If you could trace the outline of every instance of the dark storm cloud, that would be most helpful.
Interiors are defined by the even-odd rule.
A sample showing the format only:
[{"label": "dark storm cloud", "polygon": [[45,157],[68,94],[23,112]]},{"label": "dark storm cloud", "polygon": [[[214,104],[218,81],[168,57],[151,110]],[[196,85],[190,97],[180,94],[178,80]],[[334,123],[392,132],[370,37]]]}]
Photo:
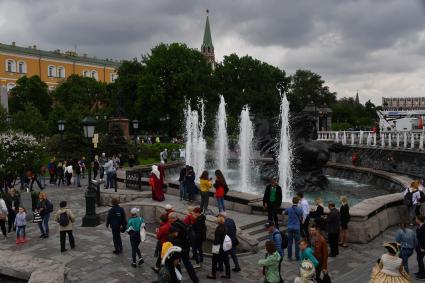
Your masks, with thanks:
[{"label": "dark storm cloud", "polygon": [[[235,52],[241,55],[249,54],[292,72],[299,68],[308,68],[319,73],[341,94],[354,92],[355,86],[364,86],[365,93],[370,92],[369,98],[379,101],[377,85],[383,92],[388,92],[387,84],[393,86],[398,81],[400,86],[393,94],[402,93],[403,88],[418,92],[408,95],[421,95],[425,88],[418,80],[425,71],[424,59],[425,41],[425,8],[423,0],[285,0],[214,0],[74,0],[70,1],[54,0],[0,0],[0,42],[18,41],[20,45],[36,44],[42,49],[72,49],[77,44],[79,52],[100,57],[123,58],[138,57],[160,42],[184,42],[195,49],[200,47],[205,19],[205,9],[210,9],[212,32],[218,60],[227,54]],[[372,87],[368,79],[374,77],[380,80]],[[398,80],[401,75],[404,80]]]}]

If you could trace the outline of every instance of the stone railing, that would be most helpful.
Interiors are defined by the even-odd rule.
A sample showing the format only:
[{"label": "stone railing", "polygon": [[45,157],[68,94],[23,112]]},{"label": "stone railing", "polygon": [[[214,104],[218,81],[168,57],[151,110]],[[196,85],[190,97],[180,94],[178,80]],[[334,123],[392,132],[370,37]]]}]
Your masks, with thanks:
[{"label": "stone railing", "polygon": [[419,131],[386,132],[378,134],[370,131],[318,131],[318,140],[323,141],[330,141],[343,144],[343,145],[358,146],[366,146],[386,148],[395,148],[417,150],[424,150],[424,144],[425,132],[421,130]]}]

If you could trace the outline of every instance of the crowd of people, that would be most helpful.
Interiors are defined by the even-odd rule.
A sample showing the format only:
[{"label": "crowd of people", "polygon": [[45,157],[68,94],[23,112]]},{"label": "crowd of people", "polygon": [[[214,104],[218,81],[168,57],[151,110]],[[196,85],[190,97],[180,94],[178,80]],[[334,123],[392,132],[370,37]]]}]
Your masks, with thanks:
[{"label": "crowd of people", "polygon": [[[212,266],[207,278],[216,280],[219,271],[222,279],[230,279],[232,273],[241,271],[237,253],[238,242],[236,222],[227,214],[224,199],[229,190],[225,177],[219,169],[214,172],[214,178],[210,177],[208,171],[203,171],[197,180],[193,166],[186,166],[181,169],[179,178],[180,188],[180,201],[188,201],[189,207],[184,217],[169,204],[165,205],[165,211],[159,218],[159,226],[155,231],[157,243],[154,253],[156,261],[153,271],[158,274],[158,283],[180,282],[184,276],[183,265],[191,282],[201,282],[196,271],[204,262],[204,243],[207,239],[207,215],[215,215],[215,224],[212,242]],[[267,213],[267,222],[264,227],[269,233],[264,249],[265,257],[258,261],[258,265],[263,268],[264,282],[271,283],[282,283],[284,271],[281,265],[286,257],[288,261],[296,261],[299,267],[299,273],[294,282],[330,282],[328,270],[328,257],[338,257],[341,248],[348,248],[350,209],[347,197],[341,195],[339,209],[334,202],[329,202],[326,210],[320,197],[316,199],[312,207],[301,191],[293,198],[291,207],[282,208],[282,189],[275,178],[265,188],[262,205]],[[371,283],[392,282],[399,283],[410,282],[408,259],[415,253],[419,269],[414,275],[419,280],[425,280],[425,269],[423,261],[425,254],[425,229],[422,205],[425,201],[425,194],[419,181],[414,181],[404,193],[404,202],[409,212],[409,223],[402,223],[393,242],[383,244],[386,251],[377,262],[371,274]],[[114,248],[113,253],[117,255],[124,253],[121,234],[128,233],[131,249],[131,266],[136,268],[144,263],[140,245],[146,237],[146,225],[139,208],[131,208],[128,219],[125,211],[119,204],[119,200],[113,197],[106,221],[106,227],[111,230]],[[49,237],[49,223],[50,217],[59,224],[60,252],[66,252],[66,238],[68,234],[70,248],[74,249],[76,245],[73,233],[73,229],[76,218],[66,201],[61,201],[56,211],[40,185],[40,191],[35,209],[33,222],[38,225],[41,239]],[[6,195],[0,199],[0,229],[5,238],[12,231],[16,233],[16,244],[26,243],[27,210],[21,205],[16,189],[10,189]],[[50,177],[50,184],[62,185],[75,178],[75,186],[80,186],[80,179],[85,178],[86,162],[84,157],[77,161],[71,162],[57,162],[52,158],[47,167]],[[100,157],[96,157],[93,164],[94,178],[106,179],[106,188],[114,188],[113,178],[121,164],[118,156],[107,157],[103,153]],[[149,180],[152,191],[152,199],[160,202],[165,200],[164,190],[165,168],[167,161],[167,151],[162,151],[161,156],[162,162],[158,166],[153,165]],[[213,186],[215,189],[214,198],[218,208],[217,214],[208,208]],[[200,194],[200,205],[195,202],[196,194]],[[39,182],[37,178],[32,182]]]}]

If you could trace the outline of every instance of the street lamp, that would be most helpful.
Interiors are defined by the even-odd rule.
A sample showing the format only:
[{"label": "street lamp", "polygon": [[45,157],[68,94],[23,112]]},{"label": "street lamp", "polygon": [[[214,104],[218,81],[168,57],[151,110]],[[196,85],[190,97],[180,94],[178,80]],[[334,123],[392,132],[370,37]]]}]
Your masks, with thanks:
[{"label": "street lamp", "polygon": [[132,122],[133,127],[134,131],[134,141],[136,145],[137,143],[137,130],[139,126],[139,121],[136,119],[135,118]]},{"label": "street lamp", "polygon": [[99,219],[96,214],[96,189],[95,189],[91,179],[92,150],[91,145],[95,130],[96,120],[91,117],[86,117],[81,121],[83,126],[84,136],[88,141],[88,183],[87,190],[85,194],[86,202],[86,213],[83,218],[82,225],[84,227],[96,227],[99,223]]},{"label": "street lamp", "polygon": [[63,136],[65,124],[65,121],[63,120],[58,120],[57,122],[58,130],[60,134],[60,144],[62,145],[63,140]]}]

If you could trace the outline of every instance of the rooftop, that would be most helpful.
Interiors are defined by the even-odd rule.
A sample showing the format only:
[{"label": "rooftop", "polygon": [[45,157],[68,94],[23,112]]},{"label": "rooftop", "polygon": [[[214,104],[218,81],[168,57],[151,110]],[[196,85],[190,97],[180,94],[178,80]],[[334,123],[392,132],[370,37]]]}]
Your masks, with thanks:
[{"label": "rooftop", "polygon": [[120,66],[121,62],[116,60],[108,59],[99,59],[95,57],[87,57],[86,55],[80,56],[76,52],[72,51],[67,51],[63,53],[59,50],[51,51],[47,51],[38,49],[35,45],[31,47],[24,47],[16,46],[14,42],[11,45],[0,43],[0,52],[15,53],[23,55],[34,56],[45,58],[70,61],[89,64],[93,64],[103,66],[112,67],[116,68]]}]

